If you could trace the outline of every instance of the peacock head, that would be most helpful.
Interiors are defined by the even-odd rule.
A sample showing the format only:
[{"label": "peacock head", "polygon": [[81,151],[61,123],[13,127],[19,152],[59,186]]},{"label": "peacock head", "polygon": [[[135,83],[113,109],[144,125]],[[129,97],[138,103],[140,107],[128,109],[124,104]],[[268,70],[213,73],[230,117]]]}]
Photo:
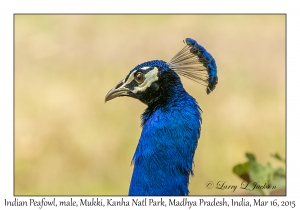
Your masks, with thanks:
[{"label": "peacock head", "polygon": [[106,96],[105,101],[107,101],[120,96],[127,96],[135,98],[148,105],[159,98],[168,88],[165,88],[171,86],[170,80],[174,81],[177,75],[178,80],[179,78],[176,73],[171,71],[167,63],[163,61],[159,60],[155,60],[151,61],[145,62],[137,66],[129,72],[129,74],[112,89],[108,92]]},{"label": "peacock head", "polygon": [[171,59],[168,63],[161,60],[156,60],[145,62],[136,66],[135,68],[131,70],[127,76],[108,92],[105,98],[105,102],[120,96],[129,96],[135,98],[148,105],[152,103],[168,92],[168,90],[175,85],[182,85],[178,74],[205,85],[207,94],[209,94],[215,87],[218,82],[216,62],[213,57],[207,52],[205,48],[200,45],[193,39],[187,38],[185,47]]}]

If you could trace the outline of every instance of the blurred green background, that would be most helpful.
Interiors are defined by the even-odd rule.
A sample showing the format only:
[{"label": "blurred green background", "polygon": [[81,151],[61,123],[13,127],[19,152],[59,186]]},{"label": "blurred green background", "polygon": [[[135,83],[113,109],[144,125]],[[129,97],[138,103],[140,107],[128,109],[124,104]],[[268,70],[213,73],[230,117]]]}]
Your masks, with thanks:
[{"label": "blurred green background", "polygon": [[146,106],[137,100],[125,97],[120,98],[104,103],[105,94],[128,74],[130,70],[142,62],[155,59],[169,60],[184,47],[182,40],[188,37],[194,38],[214,56],[218,67],[219,83],[211,95],[206,95],[205,87],[182,77],[183,83],[188,92],[197,99],[203,111],[202,131],[195,157],[195,174],[190,181],[190,195],[246,195],[250,193],[239,189],[234,192],[230,190],[206,189],[207,181],[225,181],[229,185],[240,185],[241,180],[231,172],[234,165],[245,161],[245,152],[253,152],[263,164],[270,161],[275,167],[278,163],[270,158],[270,153],[277,152],[285,157],[285,28],[286,15],[15,15],[15,64],[15,195],[127,195],[133,167],[130,163],[141,133],[140,116]]}]

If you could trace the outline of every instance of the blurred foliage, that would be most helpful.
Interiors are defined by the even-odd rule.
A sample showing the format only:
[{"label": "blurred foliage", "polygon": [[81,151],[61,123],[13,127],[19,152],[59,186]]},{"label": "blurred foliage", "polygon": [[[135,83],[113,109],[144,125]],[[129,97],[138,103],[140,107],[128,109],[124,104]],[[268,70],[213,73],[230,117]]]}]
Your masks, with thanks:
[{"label": "blurred foliage", "polygon": [[[203,120],[201,134],[194,160],[195,175],[190,179],[190,195],[225,195],[232,192],[206,188],[207,181],[226,180],[226,183],[239,184],[240,180],[228,169],[244,156],[245,151],[253,151],[259,160],[266,161],[271,151],[277,151],[285,157],[285,81],[286,15],[14,15],[14,60],[15,144],[15,195],[127,195],[133,167],[130,164],[141,132],[140,117],[146,106],[133,98],[123,97],[104,103],[105,94],[129,73],[137,64],[153,59],[170,60],[184,45],[182,41],[187,37],[194,38],[214,56],[218,67],[219,83],[212,94],[206,95],[204,87],[186,78],[182,78],[183,85],[190,94],[195,97],[201,107]],[[233,194],[240,195],[248,192],[237,189]],[[277,161],[271,164],[276,167]]]},{"label": "blurred foliage", "polygon": [[[254,155],[250,153],[246,153],[246,157],[248,158],[248,161],[242,164],[238,164],[233,167],[233,173],[238,176],[246,182],[243,187],[250,189],[253,193],[261,195],[270,195],[272,191],[287,187],[286,186],[286,174],[285,170],[281,167],[276,169],[275,170],[269,162],[264,166],[256,161],[256,159]],[[285,160],[277,153],[270,155],[280,161],[285,163]]]}]

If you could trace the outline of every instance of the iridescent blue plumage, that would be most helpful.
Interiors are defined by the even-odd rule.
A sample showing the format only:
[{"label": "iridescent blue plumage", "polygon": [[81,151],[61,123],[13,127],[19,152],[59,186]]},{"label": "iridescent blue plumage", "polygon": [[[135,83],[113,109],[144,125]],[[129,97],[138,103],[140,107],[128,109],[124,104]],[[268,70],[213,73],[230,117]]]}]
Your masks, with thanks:
[{"label": "iridescent blue plumage", "polygon": [[134,168],[129,191],[129,195],[188,195],[189,191],[188,189],[189,177],[193,172],[193,160],[199,137],[200,137],[201,123],[202,119],[200,109],[195,99],[186,92],[178,75],[182,75],[207,86],[207,94],[212,91],[217,83],[217,68],[214,58],[200,45],[192,39],[187,38],[185,47],[168,63],[160,60],[148,61],[137,66],[129,73],[127,77],[108,93],[106,97],[106,101],[119,96],[129,96],[138,99],[148,106],[142,116],[142,132],[133,158]]},{"label": "iridescent blue plumage", "polygon": [[[166,67],[166,69],[162,69],[162,78],[165,78],[164,84],[159,84],[161,89],[165,89],[163,98],[159,99],[148,107],[142,116],[143,130],[135,153],[133,159],[134,165],[134,169],[129,192],[129,195],[188,195],[188,190],[189,174],[192,173],[192,166],[194,154],[200,134],[200,109],[195,100],[184,89],[177,74]],[[152,64],[157,66],[157,62],[162,62],[164,61],[153,61]],[[147,66],[152,65],[147,62]],[[163,63],[160,65],[165,66]]]}]

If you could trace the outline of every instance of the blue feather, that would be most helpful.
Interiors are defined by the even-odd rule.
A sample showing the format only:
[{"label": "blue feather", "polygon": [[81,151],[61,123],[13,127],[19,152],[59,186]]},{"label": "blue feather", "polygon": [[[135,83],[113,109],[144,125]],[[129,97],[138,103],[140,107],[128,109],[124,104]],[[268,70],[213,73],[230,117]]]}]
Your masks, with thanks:
[{"label": "blue feather", "polygon": [[200,124],[201,122],[200,109],[196,102],[184,89],[181,84],[173,87],[172,93],[174,98],[169,101],[166,106],[159,107],[155,109],[148,108],[142,116],[143,128],[141,136],[135,153],[133,159],[134,165],[134,169],[130,186],[129,195],[186,195],[190,192],[188,191],[189,175],[193,173],[192,166],[194,154],[197,146],[198,139],[200,136]]}]

